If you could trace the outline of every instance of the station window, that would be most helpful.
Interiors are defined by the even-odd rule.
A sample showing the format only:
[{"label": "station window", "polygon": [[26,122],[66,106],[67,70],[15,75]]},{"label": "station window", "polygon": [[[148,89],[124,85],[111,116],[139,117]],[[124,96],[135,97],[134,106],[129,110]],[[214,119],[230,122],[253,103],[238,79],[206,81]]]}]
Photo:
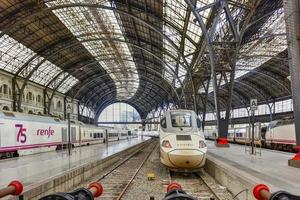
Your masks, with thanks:
[{"label": "station window", "polygon": [[39,103],[41,103],[42,99],[41,95],[37,95],[36,101]]},{"label": "station window", "polygon": [[4,84],[3,85],[3,94],[8,94],[8,85]]}]

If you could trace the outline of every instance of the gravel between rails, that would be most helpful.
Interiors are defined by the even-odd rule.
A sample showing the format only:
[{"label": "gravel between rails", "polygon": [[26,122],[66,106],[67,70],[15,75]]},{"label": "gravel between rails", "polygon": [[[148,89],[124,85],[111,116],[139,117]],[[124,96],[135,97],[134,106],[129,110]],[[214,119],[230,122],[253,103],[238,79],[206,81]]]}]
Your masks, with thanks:
[{"label": "gravel between rails", "polygon": [[[153,150],[158,143],[156,139],[154,142],[150,144],[146,147],[133,155],[134,156],[130,155],[126,157],[122,157],[124,158],[113,165],[112,165],[103,171],[97,176],[80,185],[75,188],[87,187],[88,184],[92,182],[99,181],[99,177],[101,179],[100,182],[104,188],[104,192],[100,197],[95,199],[105,200],[106,199],[112,200],[117,199],[122,191],[126,186],[135,173],[138,167],[142,164],[145,159]],[[110,170],[115,169],[112,171]]]},{"label": "gravel between rails", "polygon": [[[162,200],[166,193],[166,188],[170,181],[170,176],[173,181],[180,183],[185,191],[189,194],[201,200],[210,200],[214,192],[220,200],[232,200],[233,198],[232,194],[224,187],[220,185],[209,175],[203,170],[197,173],[191,173],[171,172],[160,162],[159,155],[159,148],[157,148],[151,155],[139,172],[126,192],[122,199],[127,200],[149,200],[151,196],[156,200]],[[150,172],[154,173],[156,176],[155,180],[149,181],[146,174]]]},{"label": "gravel between rails", "polygon": [[[149,200],[151,196],[156,200],[160,200],[165,196],[167,185],[169,184],[169,180],[168,169],[162,164],[161,163],[159,157],[159,146],[157,146],[157,147],[150,156],[149,158],[139,172],[126,192],[122,199],[127,200]],[[154,173],[155,175],[155,179],[153,180],[148,180],[147,175],[149,173]]]},{"label": "gravel between rails", "polygon": [[232,200],[233,198],[232,194],[224,187],[223,187],[217,183],[214,179],[203,170],[199,171],[201,172],[193,173],[192,173],[170,172],[170,176],[172,181],[174,182],[181,183],[180,184],[185,192],[190,195],[200,200],[209,200],[213,199],[218,200]]},{"label": "gravel between rails", "polygon": [[[124,200],[149,200],[151,196],[156,200],[161,200],[165,195],[167,186],[170,181],[170,171],[160,162],[158,141],[154,139],[154,142],[135,155],[100,181],[104,188],[104,192],[101,197],[95,199],[103,200],[107,199],[112,200],[117,199],[119,195],[145,158],[150,153],[151,153],[149,157],[143,165],[127,189],[122,198]],[[233,200],[232,195],[226,188],[221,186],[209,175],[203,170],[197,173],[187,173],[173,172],[171,173],[172,181],[175,181],[181,184],[184,190],[189,194],[194,196],[200,200],[210,200],[212,193],[209,188],[210,188],[219,196],[221,200]],[[102,173],[85,183],[80,185],[79,187],[85,187],[90,183],[97,180],[102,176],[115,167],[122,161],[120,161],[102,172]],[[147,175],[149,173],[155,173],[155,180],[148,180]],[[123,160],[126,160],[125,156]]]}]

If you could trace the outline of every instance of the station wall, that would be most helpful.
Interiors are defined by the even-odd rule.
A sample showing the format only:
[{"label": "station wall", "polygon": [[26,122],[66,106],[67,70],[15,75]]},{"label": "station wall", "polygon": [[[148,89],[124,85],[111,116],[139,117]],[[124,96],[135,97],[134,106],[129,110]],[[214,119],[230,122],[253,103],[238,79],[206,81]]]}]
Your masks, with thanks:
[{"label": "station wall", "polygon": [[[22,101],[21,108],[23,113],[33,114],[40,115],[45,115],[44,110],[44,99],[43,91],[45,87],[34,83],[29,80],[26,86],[25,85],[24,93],[22,96]],[[12,81],[13,75],[9,73],[0,70],[0,110],[13,111],[13,106]],[[64,119],[64,103],[65,95],[58,92],[56,92],[53,97],[50,108],[50,115]],[[76,99],[73,106],[73,112],[71,115],[71,119],[77,120],[78,116],[78,102]],[[17,78],[17,83],[20,87],[24,80],[21,78]],[[48,90],[52,92],[51,88]]]}]

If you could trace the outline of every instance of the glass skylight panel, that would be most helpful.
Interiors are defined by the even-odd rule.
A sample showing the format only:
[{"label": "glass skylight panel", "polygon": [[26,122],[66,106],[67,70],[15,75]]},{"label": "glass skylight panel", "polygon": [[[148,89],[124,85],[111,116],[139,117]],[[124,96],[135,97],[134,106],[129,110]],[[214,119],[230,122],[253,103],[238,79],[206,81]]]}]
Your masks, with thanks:
[{"label": "glass skylight panel", "polygon": [[[61,69],[44,58],[38,55],[33,51],[17,41],[7,35],[3,35],[0,39],[0,69],[16,74],[22,67],[24,67],[18,75],[25,78],[30,75],[29,80],[42,85],[46,86],[56,75],[62,71]],[[34,58],[30,62],[28,61],[32,58]],[[35,71],[32,73],[33,69]],[[28,62],[26,66],[25,65]]]},{"label": "glass skylight panel", "polygon": [[65,93],[71,89],[78,81],[78,79],[77,79],[71,75],[58,87],[58,89],[57,90],[62,93]]},{"label": "glass skylight panel", "polygon": [[[197,0],[196,5],[196,9],[203,8],[205,6],[210,4],[214,2],[216,0]],[[200,14],[202,17],[203,22],[206,23],[207,19],[207,16],[208,18],[210,12],[210,8],[205,9],[207,10],[202,10],[200,13]]]},{"label": "glass skylight panel", "polygon": [[3,35],[0,39],[0,68],[4,70],[12,73],[16,73],[29,59],[35,55],[37,54],[35,53],[20,43],[7,35]]},{"label": "glass skylight panel", "polygon": [[186,55],[192,53],[196,50],[196,48],[186,37],[185,41],[184,50],[184,55]]},{"label": "glass skylight panel", "polygon": [[[237,62],[237,71],[235,75],[235,79],[245,74],[250,70],[252,70],[260,66],[274,57],[287,48],[287,42],[285,32],[285,24],[283,10],[279,9],[281,10],[276,11],[261,28],[260,37],[265,39],[252,40],[248,45],[241,49],[241,53],[238,61]],[[275,37],[267,37],[275,34]]]},{"label": "glass skylight panel", "polygon": [[[201,28],[194,21],[195,17],[192,11],[189,17],[187,26],[186,35],[189,39],[183,37],[182,33],[177,30],[183,30],[184,24],[186,20],[187,14],[188,6],[184,0],[164,0],[164,22],[163,28],[165,35],[169,37],[177,47],[179,49],[181,41],[184,41],[184,50],[183,54],[187,55],[191,54],[197,50],[193,43],[198,43],[201,37],[202,33]],[[166,49],[168,53],[171,53],[177,60],[180,55],[176,49],[164,38],[164,49]],[[187,72],[184,66],[184,63],[181,57],[181,61],[179,62],[178,69],[179,74],[178,75],[182,81],[184,80]],[[196,3],[196,7],[199,8],[214,2],[214,0],[198,0]],[[206,23],[207,19],[211,12],[211,8],[201,11],[200,14],[203,18],[204,23]],[[172,57],[164,56],[165,62],[169,63],[175,70],[177,62],[172,61]],[[187,64],[190,64],[193,56],[186,57]],[[176,87],[180,87],[178,80],[176,83]],[[193,42],[189,41],[193,39]]]},{"label": "glass skylight panel", "polygon": [[[125,40],[120,26],[117,20],[116,15],[113,11],[98,8],[80,7],[70,7],[68,8],[53,10],[54,13],[78,39],[108,73],[114,81],[116,85],[123,84],[121,85],[127,89],[117,89],[117,99],[122,100],[130,99],[135,93],[138,87],[130,87],[134,84],[129,81],[121,81],[129,77],[135,78],[135,86],[139,79],[137,69],[134,62],[126,61],[129,60],[133,60],[128,45],[124,42]],[[95,1],[73,0],[57,0],[46,3],[48,7],[72,3],[84,3],[89,2],[96,3],[107,6],[111,6],[109,1]],[[104,55],[110,55],[107,60]],[[121,40],[119,42],[115,39]]]},{"label": "glass skylight panel", "polygon": [[194,20],[195,16],[192,14],[191,13],[188,26],[187,30],[187,34],[191,39],[197,43],[199,42],[200,38],[201,34],[202,36],[202,31],[199,25],[198,26]]},{"label": "glass skylight panel", "polygon": [[43,85],[47,85],[47,83],[48,83],[59,74],[62,70],[55,65],[48,61],[45,61],[33,74],[33,75],[30,79],[30,80],[40,84]]},{"label": "glass skylight panel", "polygon": [[[253,38],[253,40],[246,44],[241,48],[238,60],[236,66],[235,79],[236,79],[244,75],[258,67],[259,67],[287,48],[287,42],[285,32],[285,23],[284,18],[283,9],[279,9],[270,17],[260,29],[259,36],[261,39]],[[209,92],[213,92],[212,82],[211,80],[209,87]],[[199,93],[204,92],[203,88],[199,89]],[[221,84],[224,84],[224,80]]]}]

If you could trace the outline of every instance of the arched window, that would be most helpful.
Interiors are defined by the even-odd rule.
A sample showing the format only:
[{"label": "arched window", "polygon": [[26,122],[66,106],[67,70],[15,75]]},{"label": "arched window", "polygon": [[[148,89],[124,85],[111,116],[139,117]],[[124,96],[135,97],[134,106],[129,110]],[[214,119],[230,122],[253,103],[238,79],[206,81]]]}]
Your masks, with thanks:
[{"label": "arched window", "polygon": [[58,101],[56,105],[56,109],[59,111],[63,110],[62,109],[62,105],[61,101]]},{"label": "arched window", "polygon": [[28,92],[26,96],[27,100],[29,101],[33,101],[34,96],[33,96],[32,92]]},{"label": "arched window", "polygon": [[3,87],[4,86],[0,85],[0,94],[4,93],[3,92]]},{"label": "arched window", "polygon": [[37,95],[36,99],[37,103],[41,103],[42,101],[42,99],[41,95]]},{"label": "arched window", "polygon": [[8,106],[4,106],[2,109],[2,110],[9,111],[10,110]]},{"label": "arched window", "polygon": [[8,94],[8,85],[4,84],[3,85],[3,94]]},{"label": "arched window", "polygon": [[141,120],[139,113],[137,112],[135,108],[134,109],[131,105],[124,103],[115,103],[105,108],[101,113],[99,117],[98,121],[105,122],[136,122]]}]

